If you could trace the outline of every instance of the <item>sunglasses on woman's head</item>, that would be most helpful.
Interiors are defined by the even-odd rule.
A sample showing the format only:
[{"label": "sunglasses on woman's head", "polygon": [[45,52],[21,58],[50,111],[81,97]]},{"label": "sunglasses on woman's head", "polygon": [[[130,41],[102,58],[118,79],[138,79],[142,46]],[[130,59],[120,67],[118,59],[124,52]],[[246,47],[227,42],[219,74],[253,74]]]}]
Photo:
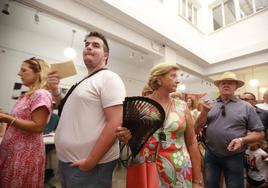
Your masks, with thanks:
[{"label": "sunglasses on woman's head", "polygon": [[35,57],[33,57],[28,60],[33,61],[39,64],[38,61],[39,60]]},{"label": "sunglasses on woman's head", "polygon": [[41,66],[38,60],[40,60],[35,57],[33,57],[27,60],[30,61],[34,62],[38,65],[40,70],[41,70]]}]

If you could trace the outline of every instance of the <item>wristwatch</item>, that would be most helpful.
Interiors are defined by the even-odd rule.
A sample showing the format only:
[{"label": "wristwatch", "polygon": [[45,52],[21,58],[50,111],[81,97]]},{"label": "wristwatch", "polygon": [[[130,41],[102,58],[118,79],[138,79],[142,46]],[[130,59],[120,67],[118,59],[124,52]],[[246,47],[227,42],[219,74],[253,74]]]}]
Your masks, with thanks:
[{"label": "wristwatch", "polygon": [[204,184],[203,180],[192,180],[193,185],[194,184],[197,184],[201,186],[205,185]]},{"label": "wristwatch", "polygon": [[244,138],[240,137],[241,138],[238,138],[241,143],[241,146],[245,145],[244,144]]}]

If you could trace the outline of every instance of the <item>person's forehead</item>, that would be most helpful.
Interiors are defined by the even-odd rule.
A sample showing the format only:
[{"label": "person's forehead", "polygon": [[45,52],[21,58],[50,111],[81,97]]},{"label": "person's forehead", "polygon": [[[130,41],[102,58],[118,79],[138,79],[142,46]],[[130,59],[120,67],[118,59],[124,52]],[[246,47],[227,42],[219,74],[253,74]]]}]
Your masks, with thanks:
[{"label": "person's forehead", "polygon": [[21,65],[21,67],[26,68],[30,68],[30,64],[25,62],[24,61]]},{"label": "person's forehead", "polygon": [[253,99],[253,96],[249,94],[242,94],[241,96],[242,98]]},{"label": "person's forehead", "polygon": [[91,37],[86,38],[85,42],[93,42],[101,44],[103,44],[103,42],[100,38],[93,36],[89,36]]}]

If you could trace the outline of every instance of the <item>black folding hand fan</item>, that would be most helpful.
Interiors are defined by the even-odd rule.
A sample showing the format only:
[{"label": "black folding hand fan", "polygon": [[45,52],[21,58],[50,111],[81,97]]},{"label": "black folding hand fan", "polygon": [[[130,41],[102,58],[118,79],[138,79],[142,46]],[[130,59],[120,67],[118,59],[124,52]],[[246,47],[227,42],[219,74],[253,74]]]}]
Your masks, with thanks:
[{"label": "black folding hand fan", "polygon": [[126,97],[123,103],[123,127],[127,128],[131,131],[132,137],[128,143],[132,153],[134,157],[137,154],[145,143],[154,132],[162,126],[165,119],[165,112],[161,105],[155,101],[151,99],[144,97]]}]

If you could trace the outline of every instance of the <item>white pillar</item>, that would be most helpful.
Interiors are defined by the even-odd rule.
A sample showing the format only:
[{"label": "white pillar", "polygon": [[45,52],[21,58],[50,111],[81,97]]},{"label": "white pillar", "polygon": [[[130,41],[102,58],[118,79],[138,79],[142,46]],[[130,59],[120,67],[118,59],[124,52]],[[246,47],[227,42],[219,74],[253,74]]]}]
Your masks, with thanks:
[{"label": "white pillar", "polygon": [[167,46],[164,47],[163,46],[161,50],[163,54],[163,57],[159,60],[155,61],[154,64],[163,63],[172,63],[176,64],[177,58],[176,51],[173,49]]},{"label": "white pillar", "polygon": [[235,0],[233,1],[234,3],[235,13],[236,21],[239,21],[241,19],[240,8],[239,0]]}]

